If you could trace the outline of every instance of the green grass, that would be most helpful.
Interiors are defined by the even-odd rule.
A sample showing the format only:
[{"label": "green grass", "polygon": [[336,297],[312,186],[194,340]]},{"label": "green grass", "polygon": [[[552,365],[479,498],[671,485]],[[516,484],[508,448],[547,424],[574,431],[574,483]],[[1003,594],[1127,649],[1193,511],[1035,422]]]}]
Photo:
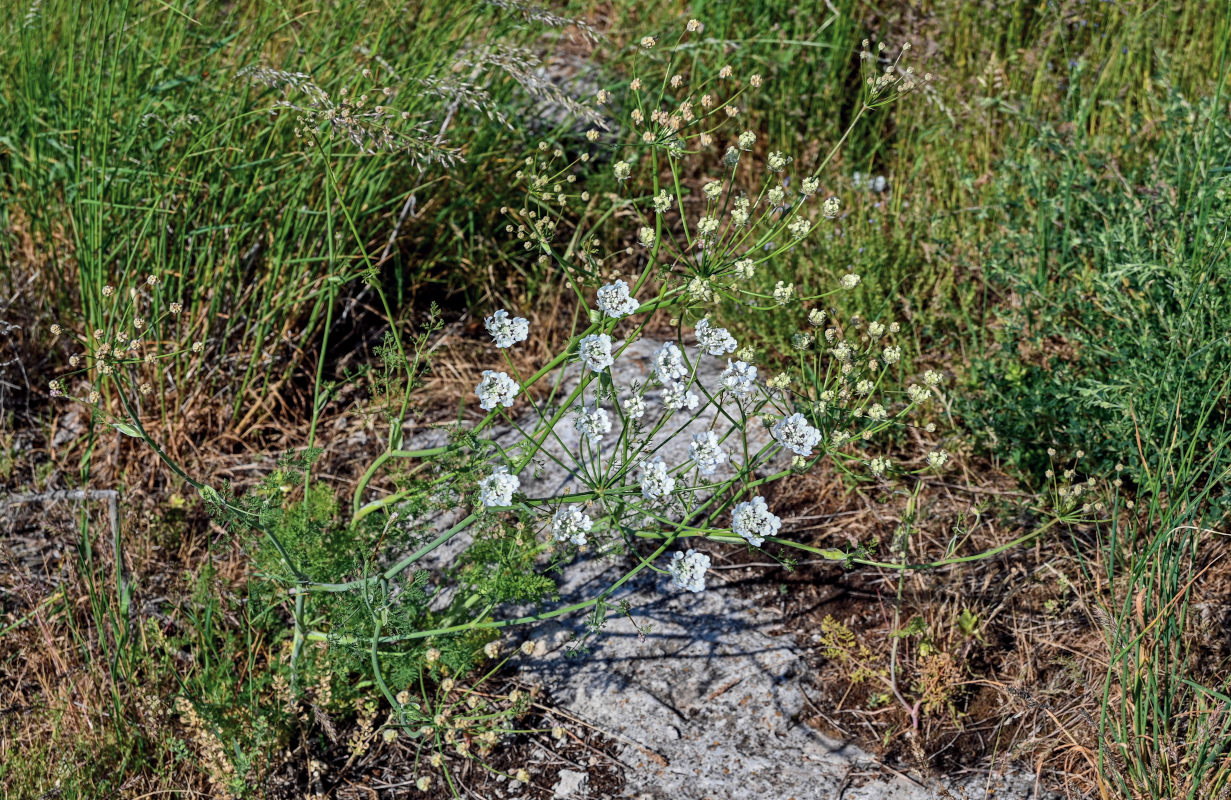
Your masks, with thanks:
[{"label": "green grass", "polygon": [[[1048,466],[1040,442],[1070,454],[1083,449],[1089,456],[1082,467],[1095,474],[1108,474],[1116,463],[1130,465],[1125,477],[1144,487],[1172,453],[1192,442],[1204,452],[1214,449],[1226,431],[1225,401],[1218,403],[1211,420],[1199,426],[1231,360],[1231,340],[1225,322],[1231,312],[1228,198],[1231,187],[1231,130],[1220,112],[1220,98],[1189,101],[1177,95],[1157,124],[1157,142],[1132,164],[1099,146],[1044,130],[997,182],[1007,228],[987,249],[988,291],[998,296],[994,309],[974,337],[972,367],[962,407],[974,430],[994,440],[1007,461],[1037,477]],[[1224,511],[1231,509],[1231,490],[1222,486],[1209,500]]]},{"label": "green grass", "polygon": [[1207,585],[1219,565],[1223,534],[1212,528],[1226,517],[1216,502],[1231,475],[1231,428],[1218,400],[1230,386],[1225,368],[1193,420],[1164,398],[1156,410],[1176,432],[1180,445],[1160,453],[1134,494],[1140,505],[1126,510],[1120,497],[1100,544],[1099,561],[1085,577],[1107,588],[1097,602],[1104,608],[1104,631],[1110,664],[1101,688],[1098,765],[1102,786],[1121,798],[1190,799],[1223,796],[1231,782],[1231,765],[1226,758],[1231,741],[1231,681],[1226,677],[1217,631],[1201,621],[1195,597],[1208,595]]},{"label": "green grass", "polygon": [[[6,28],[0,58],[0,117],[7,123],[0,139],[0,212],[8,226],[31,239],[37,260],[26,268],[46,270],[54,313],[89,330],[105,326],[104,284],[126,287],[156,272],[169,295],[180,297],[217,360],[211,390],[226,390],[233,425],[250,388],[257,397],[285,379],[303,357],[293,344],[318,332],[339,281],[351,281],[364,270],[362,254],[379,255],[411,196],[442,235],[464,241],[468,202],[482,179],[476,170],[449,169],[430,160],[362,155],[344,142],[324,140],[337,179],[331,191],[318,161],[305,153],[312,136],[295,137],[294,113],[269,114],[280,92],[249,82],[239,71],[253,65],[307,74],[337,99],[344,92],[378,94],[385,85],[398,91],[392,106],[425,129],[420,139],[434,147],[437,133],[461,155],[482,163],[494,149],[519,149],[522,135],[471,107],[423,90],[423,81],[448,79],[462,46],[519,45],[561,35],[485,4],[413,4],[406,9],[383,4],[242,4],[226,9],[213,3],[107,2],[89,6],[52,0]],[[428,253],[396,248],[382,273],[400,298],[412,299],[434,283],[458,287],[457,253],[441,246]],[[516,82],[489,64],[464,77],[492,90],[489,104],[517,123],[532,101]],[[356,221],[358,242],[343,222],[343,207]]]}]

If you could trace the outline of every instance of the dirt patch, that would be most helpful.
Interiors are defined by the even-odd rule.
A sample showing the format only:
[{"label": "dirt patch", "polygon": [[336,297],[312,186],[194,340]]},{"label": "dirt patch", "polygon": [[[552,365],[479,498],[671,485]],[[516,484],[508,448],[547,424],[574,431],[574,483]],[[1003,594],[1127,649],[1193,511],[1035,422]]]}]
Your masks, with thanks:
[{"label": "dirt patch", "polygon": [[[1057,533],[980,560],[902,574],[889,568],[851,566],[804,556],[791,568],[766,563],[764,554],[731,550],[710,555],[727,582],[777,623],[774,631],[792,636],[808,666],[806,723],[827,734],[853,741],[890,764],[916,775],[960,775],[1000,769],[1017,760],[1040,770],[1042,784],[1059,790],[1069,782],[1062,727],[1092,744],[1091,729],[1080,720],[1098,705],[1089,688],[1096,685],[1102,647],[1098,630],[1074,588],[1077,566]],[[908,520],[908,494],[883,487],[857,488],[824,471],[802,477],[775,501],[785,534],[824,549],[870,546],[877,560],[919,563],[941,560],[957,540],[952,557],[987,552],[1024,535],[1041,522],[1031,517],[1014,483],[985,464],[975,463],[980,484],[960,487],[951,478],[928,479],[908,546],[894,554],[894,536]]]}]

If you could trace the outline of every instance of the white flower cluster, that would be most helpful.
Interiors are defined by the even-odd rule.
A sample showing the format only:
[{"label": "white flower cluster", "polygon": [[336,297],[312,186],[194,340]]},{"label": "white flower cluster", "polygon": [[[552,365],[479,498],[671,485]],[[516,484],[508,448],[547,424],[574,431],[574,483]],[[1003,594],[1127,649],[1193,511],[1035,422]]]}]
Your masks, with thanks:
[{"label": "white flower cluster", "polygon": [[721,373],[719,381],[721,388],[732,393],[737,399],[742,400],[746,398],[754,392],[756,387],[757,368],[744,361],[732,361],[728,358],[728,367]]},{"label": "white flower cluster", "polygon": [[726,454],[723,450],[718,436],[712,430],[693,435],[689,450],[689,456],[697,465],[700,474],[705,475],[713,474],[726,459]]},{"label": "white flower cluster", "polygon": [[747,225],[749,221],[751,213],[751,202],[749,198],[745,197],[739,197],[734,201],[731,213],[731,217],[734,224],[741,227]]},{"label": "white flower cluster", "polygon": [[511,407],[519,390],[518,384],[504,372],[498,372],[491,370],[483,370],[481,381],[476,389],[476,394],[479,398],[481,409],[488,411],[494,410],[498,406]]},{"label": "white flower cluster", "polygon": [[687,373],[682,353],[675,342],[666,342],[653,353],[652,360],[652,369],[655,380],[664,385],[669,385],[686,377]]},{"label": "white flower cluster", "polygon": [[672,577],[672,582],[680,588],[697,593],[705,590],[705,573],[711,562],[708,556],[690,548],[686,553],[682,552],[675,552],[667,568]]},{"label": "white flower cluster", "polygon": [[658,457],[644,466],[640,479],[640,488],[643,495],[649,501],[663,500],[673,492],[675,487],[675,480],[669,473],[668,467],[661,457]]},{"label": "white flower cluster", "polygon": [[577,545],[584,545],[587,540],[587,533],[592,529],[593,519],[576,507],[560,508],[554,515],[552,525],[552,532],[556,541],[569,541]]},{"label": "white flower cluster", "polygon": [[635,420],[639,419],[644,416],[646,409],[646,404],[644,399],[640,394],[627,397],[622,403],[625,415],[629,418]]},{"label": "white flower cluster", "polygon": [[526,340],[528,336],[529,324],[528,319],[517,317],[511,317],[506,310],[498,310],[493,315],[486,318],[485,323],[486,330],[494,339],[496,347],[506,349],[515,344]]},{"label": "white flower cluster", "polygon": [[600,310],[610,318],[618,319],[636,312],[640,305],[631,295],[630,288],[624,280],[617,280],[598,289],[596,295],[596,303]]},{"label": "white flower cluster", "polygon": [[781,526],[781,519],[769,511],[765,500],[757,495],[750,501],[738,503],[733,510],[732,519],[732,530],[754,546],[761,546],[765,537],[776,536]]},{"label": "white flower cluster", "polygon": [[702,351],[713,356],[720,356],[733,352],[737,346],[737,342],[727,329],[713,326],[706,317],[697,322],[695,329],[698,345]]},{"label": "white flower cluster", "polygon": [[780,444],[798,455],[808,457],[812,455],[813,449],[821,440],[821,432],[810,425],[804,415],[797,412],[777,422],[771,429],[772,436]]},{"label": "white flower cluster", "polygon": [[594,445],[601,442],[603,435],[610,432],[612,427],[610,419],[606,410],[591,404],[591,406],[580,407],[575,411],[574,424],[575,429]]},{"label": "white flower cluster", "polygon": [[612,354],[612,341],[610,336],[606,334],[594,334],[583,337],[578,343],[578,353],[584,366],[596,372],[601,372],[614,363],[614,358]]},{"label": "white flower cluster", "polygon": [[513,495],[520,487],[520,479],[515,475],[508,474],[507,467],[502,465],[496,467],[490,476],[480,481],[480,502],[487,507],[506,507],[511,505]]},{"label": "white flower cluster", "polygon": [[662,403],[668,410],[695,410],[699,403],[699,397],[688,389],[688,385],[681,381],[665,386],[662,393]]}]

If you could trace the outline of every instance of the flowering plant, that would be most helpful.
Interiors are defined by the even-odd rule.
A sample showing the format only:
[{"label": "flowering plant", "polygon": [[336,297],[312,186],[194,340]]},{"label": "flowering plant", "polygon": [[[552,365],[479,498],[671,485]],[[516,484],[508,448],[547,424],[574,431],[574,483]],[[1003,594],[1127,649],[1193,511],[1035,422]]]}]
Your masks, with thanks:
[{"label": "flowering plant", "polygon": [[[735,128],[741,100],[763,83],[757,74],[738,82],[729,66],[706,76],[678,51],[646,37],[626,91],[600,90],[595,98],[608,127],[588,130],[581,144],[543,142],[515,168],[523,200],[507,213],[505,231],[523,255],[555,269],[575,294],[579,320],[565,346],[528,376],[509,355],[532,335],[530,320],[496,308],[485,319],[492,355],[473,393],[483,417],[441,445],[412,449],[403,443],[403,428],[432,330],[409,340],[393,325],[380,352],[386,370],[376,381],[390,422],[386,447],[357,480],[348,519],[335,524],[336,508],[309,479],[314,450],[282,462],[276,472],[243,498],[191,476],[161,449],[141,421],[163,393],[159,361],[203,350],[164,325],[183,310],[160,296],[155,276],[114,315],[113,328],[79,339],[84,351],[69,359],[76,372],[52,382],[53,394],[77,396],[123,433],[146,441],[231,529],[256,532],[262,569],[293,604],[294,663],[308,641],[328,642],[355,656],[350,666],[368,671],[393,710],[390,725],[441,746],[457,742],[457,732],[397,688],[428,672],[439,679],[497,651],[490,645],[498,629],[595,607],[598,618],[622,585],[643,571],[661,572],[680,591],[703,592],[710,560],[699,543],[804,549],[838,561],[872,563],[869,553],[821,550],[793,539],[768,490],[826,460],[849,472],[884,480],[902,469],[866,449],[878,434],[907,425],[934,432],[917,417],[942,381],[934,371],[910,380],[893,320],[836,320],[824,300],[861,284],[858,274],[843,274],[829,287],[761,286],[768,265],[841,217],[841,200],[823,192],[822,174],[847,136],[807,169],[782,150],[759,155],[757,133]],[[583,551],[633,554],[635,563],[607,587],[580,602],[515,618],[498,618],[501,604],[543,600],[554,591],[542,555],[557,565]],[[794,324],[793,356],[770,362],[721,324],[719,302],[751,311],[771,311]],[[863,115],[920,87],[911,70],[865,51],[870,73],[852,128]],[[579,185],[602,162],[620,187],[609,212],[593,214],[597,198]],[[457,591],[432,590],[428,555],[461,544],[450,558]],[[355,544],[341,555],[322,544],[328,525],[339,525]],[[395,491],[373,497],[372,481],[406,462],[424,466],[394,474]],[[540,479],[549,461],[566,477],[563,490]],[[616,220],[629,223],[616,248],[605,226]],[[931,449],[921,470],[944,466],[946,451]],[[285,498],[302,487],[304,504],[292,514]],[[436,525],[432,511],[452,512],[447,525]],[[793,365],[770,375],[769,363]],[[701,29],[694,20],[679,38]]]}]

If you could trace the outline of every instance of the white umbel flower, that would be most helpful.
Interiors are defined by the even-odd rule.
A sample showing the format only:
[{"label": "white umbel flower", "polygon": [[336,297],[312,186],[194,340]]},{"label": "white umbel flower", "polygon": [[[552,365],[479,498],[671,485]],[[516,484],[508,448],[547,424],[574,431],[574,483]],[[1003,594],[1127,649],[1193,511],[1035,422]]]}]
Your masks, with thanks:
[{"label": "white umbel flower", "polygon": [[940,468],[947,462],[949,455],[944,449],[938,449],[927,454],[926,458],[929,465],[934,468]]},{"label": "white umbel flower", "polygon": [[714,326],[705,318],[697,322],[695,329],[698,345],[702,351],[714,356],[721,356],[733,352],[737,346],[737,342],[727,329]]},{"label": "white umbel flower", "polygon": [[693,435],[689,450],[689,456],[697,465],[699,473],[703,475],[709,475],[714,473],[727,457],[721,446],[719,438],[712,430]]},{"label": "white umbel flower", "polygon": [[731,392],[737,399],[744,399],[755,391],[755,384],[758,368],[744,361],[732,361],[728,358],[728,365],[721,375],[719,381],[720,387],[724,390]]},{"label": "white umbel flower", "polygon": [[746,197],[741,197],[735,199],[731,212],[731,218],[733,223],[738,227],[742,227],[748,224],[751,213],[750,200]]},{"label": "white umbel flower", "polygon": [[781,526],[781,519],[769,511],[765,500],[757,495],[750,501],[738,503],[733,510],[732,519],[732,530],[754,546],[761,546],[765,537],[776,536]]},{"label": "white umbel flower", "polygon": [[665,385],[671,384],[684,378],[687,374],[682,352],[675,342],[666,342],[655,351],[652,357],[652,370],[654,379]]},{"label": "white umbel flower", "polygon": [[675,487],[675,480],[669,473],[668,467],[661,457],[657,457],[643,467],[639,483],[642,494],[648,501],[655,501],[664,499],[672,493]]},{"label": "white umbel flower", "polygon": [[480,481],[480,502],[487,507],[506,507],[511,505],[513,495],[520,487],[519,478],[515,475],[509,474],[506,466],[497,466],[490,476]]},{"label": "white umbel flower", "polygon": [[681,382],[669,384],[664,387],[662,394],[662,402],[667,409],[674,410],[680,410],[684,409],[695,410],[699,403],[699,397],[688,390],[688,384]]},{"label": "white umbel flower", "polygon": [[592,528],[594,520],[575,506],[559,509],[553,517],[552,530],[554,539],[558,541],[569,541],[577,545],[584,545],[588,539],[586,535]]},{"label": "white umbel flower", "polygon": [[813,449],[821,439],[821,432],[810,425],[804,415],[797,412],[781,420],[772,427],[771,431],[772,437],[783,446],[799,455],[807,457],[812,455]]},{"label": "white umbel flower", "polygon": [[476,394],[480,400],[480,407],[484,410],[489,411],[493,410],[498,406],[510,407],[519,391],[519,385],[505,373],[488,370],[483,370],[482,379],[476,389]]},{"label": "white umbel flower", "polygon": [[527,340],[529,324],[528,319],[517,317],[511,317],[507,311],[499,310],[485,319],[485,328],[494,340],[497,348],[506,349],[515,344]]},{"label": "white umbel flower", "polygon": [[644,398],[638,394],[627,398],[622,403],[625,415],[629,418],[634,420],[639,419],[644,416],[646,409],[646,404]]},{"label": "white umbel flower", "polygon": [[673,584],[683,589],[697,593],[705,590],[705,574],[711,563],[709,557],[690,548],[687,552],[675,552],[671,560],[668,564],[668,571],[671,575]]},{"label": "white umbel flower", "polygon": [[612,427],[607,410],[594,406],[587,407],[579,407],[574,418],[574,426],[576,430],[594,444],[600,443],[603,435],[610,432]]},{"label": "white umbel flower", "polygon": [[597,292],[596,303],[601,311],[610,318],[617,319],[634,313],[640,305],[631,295],[629,285],[621,279],[600,288]]},{"label": "white umbel flower", "polygon": [[582,338],[578,344],[578,353],[584,366],[596,372],[602,372],[614,362],[612,351],[612,341],[610,336],[606,334],[594,334]]}]

